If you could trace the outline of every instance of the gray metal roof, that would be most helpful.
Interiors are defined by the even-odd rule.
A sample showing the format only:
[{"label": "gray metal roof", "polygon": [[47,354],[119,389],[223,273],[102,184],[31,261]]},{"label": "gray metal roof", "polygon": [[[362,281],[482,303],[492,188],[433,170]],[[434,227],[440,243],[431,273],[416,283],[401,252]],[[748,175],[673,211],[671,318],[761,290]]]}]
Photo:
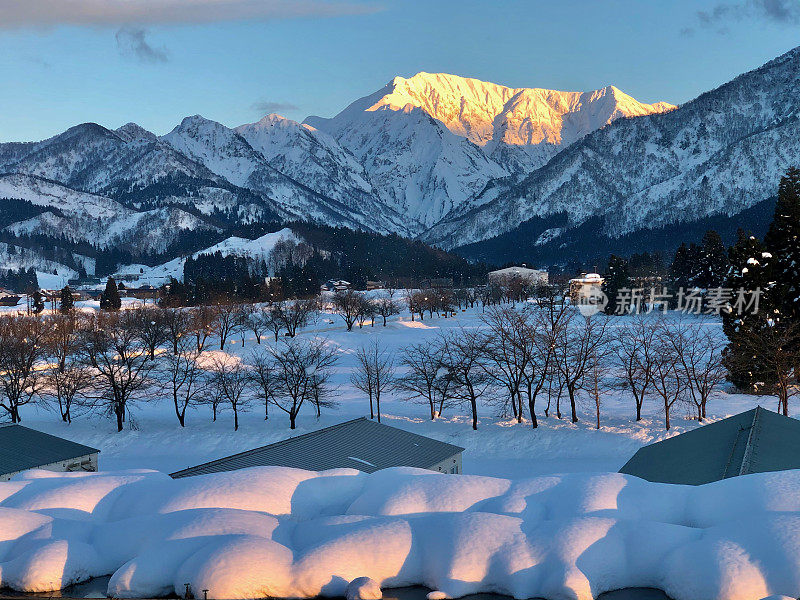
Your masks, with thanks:
[{"label": "gray metal roof", "polygon": [[235,470],[255,466],[285,466],[317,471],[335,468],[352,468],[369,473],[388,467],[405,466],[428,468],[456,454],[463,452],[463,448],[363,418],[359,418],[265,446],[185,469],[171,474],[174,479],[202,474]]},{"label": "gray metal roof", "polygon": [[19,425],[10,425],[0,426],[0,474],[8,474],[100,452],[99,450]]},{"label": "gray metal roof", "polygon": [[800,469],[800,421],[759,407],[642,448],[619,470],[620,472],[637,476],[650,481],[697,485],[750,473]]}]

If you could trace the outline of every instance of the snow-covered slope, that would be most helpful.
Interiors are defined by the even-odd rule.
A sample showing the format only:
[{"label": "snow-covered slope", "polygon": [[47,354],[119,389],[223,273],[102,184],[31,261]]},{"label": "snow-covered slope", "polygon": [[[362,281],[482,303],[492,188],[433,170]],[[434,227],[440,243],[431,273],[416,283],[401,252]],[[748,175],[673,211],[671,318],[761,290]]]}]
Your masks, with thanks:
[{"label": "snow-covered slope", "polygon": [[607,234],[616,235],[667,224],[686,222],[712,215],[733,215],[775,194],[781,173],[797,162],[800,145],[800,49],[796,49],[672,111],[618,121],[574,143],[520,183],[500,182],[487,187],[475,209],[452,215],[426,233],[422,239],[449,247],[486,239],[511,230],[532,217],[566,213],[574,226],[593,216],[604,217]]},{"label": "snow-covered slope", "polygon": [[371,229],[409,234],[420,232],[409,226],[408,219],[395,212],[380,201],[361,164],[331,136],[306,124],[301,124],[276,114],[269,114],[258,122],[239,126],[235,130],[278,171],[288,176],[321,195],[339,202],[345,206]]},{"label": "snow-covered slope", "polygon": [[[235,185],[262,193],[273,200],[284,218],[320,221],[327,224],[359,228],[366,226],[379,231],[391,231],[386,222],[372,211],[364,211],[355,202],[348,205],[319,193],[303,182],[297,181],[273,167],[262,153],[254,149],[241,134],[214,121],[196,115],[185,119],[162,139],[179,152],[202,164],[212,172]],[[261,140],[265,137],[262,131]]]},{"label": "snow-covered slope", "polygon": [[135,245],[138,250],[164,250],[181,230],[217,229],[182,209],[167,207],[144,211],[135,211],[107,197],[75,190],[55,182],[28,175],[11,174],[0,176],[0,197],[26,200],[35,205],[51,209],[37,216],[7,225],[5,229],[18,235],[41,235],[91,243],[99,247],[131,247]]},{"label": "snow-covered slope", "polygon": [[508,176],[519,176],[542,165],[560,149],[621,116],[636,116],[675,108],[667,103],[643,104],[613,87],[586,93],[523,88],[516,89],[452,75],[420,73],[410,78],[396,77],[382,89],[353,103],[332,119],[309,117],[305,123],[330,133],[362,162],[370,179],[384,201],[430,227],[453,209],[459,209],[476,197],[489,179]]},{"label": "snow-covered slope", "polygon": [[[253,240],[237,237],[230,237],[214,245],[194,253],[191,257],[196,258],[202,254],[212,254],[219,252],[224,256],[232,255],[267,261],[271,252],[280,241],[297,241],[298,239],[291,229],[285,228],[279,231],[267,234]],[[136,264],[126,266],[120,269],[115,275],[121,277],[128,275],[138,275],[137,283],[141,285],[151,285],[158,287],[168,282],[172,278],[183,280],[183,268],[187,257],[183,256],[154,267]]]}]

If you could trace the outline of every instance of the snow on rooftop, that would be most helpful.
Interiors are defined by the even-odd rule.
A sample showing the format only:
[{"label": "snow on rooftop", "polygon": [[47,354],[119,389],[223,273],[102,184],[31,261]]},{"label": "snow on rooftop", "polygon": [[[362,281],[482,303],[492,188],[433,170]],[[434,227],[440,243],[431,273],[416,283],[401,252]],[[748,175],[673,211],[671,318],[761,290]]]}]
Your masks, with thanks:
[{"label": "snow on rooftop", "polygon": [[255,468],[175,480],[160,472],[142,470],[91,474],[28,472],[0,485],[0,585],[23,591],[48,591],[96,576],[111,575],[107,593],[116,597],[154,597],[183,593],[187,581],[195,593],[207,589],[209,598],[345,596],[349,582],[368,576],[384,588],[420,584],[453,598],[482,591],[516,596],[588,600],[605,591],[629,587],[659,587],[676,600],[707,598],[755,600],[774,594],[800,596],[800,470],[748,475],[695,487],[654,483],[616,473],[551,475],[519,480],[463,475],[445,475],[408,468],[385,469],[369,475],[350,469],[316,472],[277,467]]}]

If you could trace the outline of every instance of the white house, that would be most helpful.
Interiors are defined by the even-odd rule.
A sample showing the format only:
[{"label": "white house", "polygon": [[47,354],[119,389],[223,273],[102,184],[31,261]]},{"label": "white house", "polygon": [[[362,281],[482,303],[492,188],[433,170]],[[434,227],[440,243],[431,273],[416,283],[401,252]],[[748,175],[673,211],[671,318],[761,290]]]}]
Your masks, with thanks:
[{"label": "white house", "polygon": [[528,268],[524,266],[514,266],[488,272],[488,281],[491,283],[501,283],[516,279],[519,279],[528,285],[535,286],[548,284],[548,273],[547,271]]}]

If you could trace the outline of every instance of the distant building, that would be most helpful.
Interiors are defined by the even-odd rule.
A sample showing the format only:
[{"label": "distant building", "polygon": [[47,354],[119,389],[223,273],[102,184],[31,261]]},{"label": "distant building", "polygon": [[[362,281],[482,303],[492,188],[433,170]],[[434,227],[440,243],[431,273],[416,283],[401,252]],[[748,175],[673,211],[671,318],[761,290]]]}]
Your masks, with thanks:
[{"label": "distant building", "polygon": [[449,289],[453,288],[454,284],[453,278],[445,277],[441,278],[429,278],[423,279],[420,283],[420,289]]},{"label": "distant building", "polygon": [[83,278],[77,278],[69,279],[67,283],[72,288],[80,287],[93,286],[97,286],[102,284],[102,280],[97,277],[85,277]]},{"label": "distant building", "polygon": [[8,291],[4,289],[0,288],[0,306],[17,306],[21,299],[21,296]]},{"label": "distant building", "polygon": [[59,472],[80,471],[97,471],[99,450],[15,424],[0,426],[0,481],[8,481],[14,474],[31,469],[40,469]]},{"label": "distant building", "polygon": [[366,290],[369,291],[373,290],[382,289],[386,286],[385,285],[384,283],[380,281],[367,281],[366,284]]},{"label": "distant building", "polygon": [[146,286],[142,286],[138,288],[125,288],[124,293],[125,296],[142,300],[155,300],[159,298],[160,294],[160,289],[148,285]]},{"label": "distant building", "polygon": [[547,271],[528,268],[525,266],[513,266],[489,272],[487,276],[489,283],[497,283],[499,284],[516,279],[522,280],[525,284],[530,286],[547,285],[549,280],[549,276]]},{"label": "distant building", "polygon": [[619,471],[655,482],[698,485],[746,474],[796,469],[800,469],[800,421],[762,408],[758,407],[751,410],[641,448]]},{"label": "distant building", "polygon": [[569,284],[569,297],[574,304],[582,294],[585,297],[591,296],[592,294],[601,292],[604,279],[602,276],[596,273],[589,273],[577,278],[570,279]]},{"label": "distant building", "polygon": [[363,418],[359,418],[238,454],[185,469],[171,474],[174,479],[203,474],[229,471],[256,466],[284,466],[317,471],[338,468],[352,468],[369,473],[389,467],[408,466],[446,473],[461,473],[463,448]]},{"label": "distant building", "polygon": [[351,283],[344,280],[329,280],[320,286],[321,291],[336,292],[341,291],[345,291],[351,288]]}]

